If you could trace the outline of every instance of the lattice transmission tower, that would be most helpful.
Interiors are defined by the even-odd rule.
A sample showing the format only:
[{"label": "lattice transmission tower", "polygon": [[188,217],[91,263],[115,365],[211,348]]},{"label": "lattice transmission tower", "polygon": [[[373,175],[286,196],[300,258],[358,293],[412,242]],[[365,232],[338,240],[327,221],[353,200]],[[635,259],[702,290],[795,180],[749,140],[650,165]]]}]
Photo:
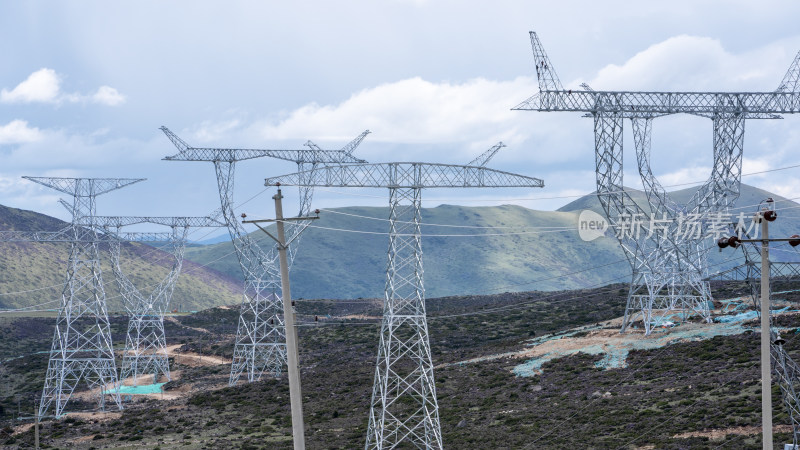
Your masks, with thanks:
[{"label": "lattice transmission tower", "polygon": [[[778,89],[771,92],[662,92],[596,91],[584,84],[581,90],[564,89],[535,32],[530,35],[539,87],[539,92],[513,109],[549,112],[558,111],[581,112],[594,120],[596,181],[598,199],[612,227],[619,229],[625,226],[621,218],[637,217],[643,220],[643,233],[637,236],[619,235],[619,241],[632,267],[632,279],[627,302],[622,332],[640,315],[647,335],[658,321],[671,309],[696,312],[708,322],[710,318],[708,302],[711,298],[707,283],[703,281],[707,273],[706,255],[710,244],[702,238],[707,232],[706,219],[712,214],[726,212],[739,196],[745,119],[780,119],[779,114],[794,114],[800,112],[800,95],[798,83],[800,76],[799,52]],[[686,205],[680,206],[674,203],[652,173],[649,161],[652,121],[656,117],[680,113],[695,115],[711,119],[713,128],[713,168],[708,181],[702,185]],[[631,119],[640,175],[648,200],[648,209],[638,205],[623,188],[623,119]],[[675,214],[697,219],[701,225],[700,238],[676,235],[681,225],[676,219]],[[670,225],[660,228],[650,226],[659,219],[669,219]]]},{"label": "lattice transmission tower", "polygon": [[482,167],[503,144],[499,144],[474,161],[475,166],[416,163],[389,163],[323,167],[313,172],[303,172],[265,179],[268,186],[277,184],[334,187],[368,187],[389,189],[390,216],[389,244],[383,315],[365,449],[394,448],[401,445],[417,448],[443,448],[426,316],[420,227],[421,215],[421,196],[423,188],[543,187],[543,180],[489,169]]},{"label": "lattice transmission tower", "polygon": [[[135,386],[142,375],[152,375],[154,384],[162,376],[171,381],[164,328],[164,314],[168,311],[175,285],[181,271],[185,246],[190,228],[205,227],[220,227],[226,224],[208,217],[157,217],[135,216],[97,216],[94,222],[108,233],[112,268],[123,299],[123,304],[129,315],[125,348],[123,352],[120,381],[131,378]],[[172,256],[171,268],[167,275],[146,294],[135,285],[122,269],[121,260],[122,243],[132,241],[152,243],[162,243],[160,250],[165,251]],[[122,228],[145,223],[170,227],[170,232],[151,233],[145,232],[122,232]]]},{"label": "lattice transmission tower", "polygon": [[[43,417],[50,407],[54,406],[54,416],[61,416],[76,386],[83,380],[92,389],[97,389],[101,408],[105,406],[105,395],[109,394],[117,408],[122,409],[105,296],[99,253],[99,243],[104,239],[93,220],[96,215],[96,197],[103,194],[143,180],[144,179],[24,177],[29,180],[57,190],[73,197],[69,204],[72,219],[69,227],[57,232],[27,233],[27,238],[37,238],[41,241],[70,243],[67,274],[62,294],[38,415]],[[18,233],[23,238],[24,233]]]},{"label": "lattice transmission tower", "polygon": [[[245,372],[248,382],[258,381],[264,372],[279,376],[286,361],[285,331],[282,314],[279,271],[277,265],[278,253],[271,242],[267,249],[262,249],[237,220],[233,198],[235,166],[238,161],[263,157],[269,157],[294,162],[302,169],[309,168],[313,170],[320,165],[335,164],[364,163],[351,154],[370,131],[365,131],[340,150],[322,150],[310,141],[306,143],[307,148],[299,150],[234,149],[228,148],[193,148],[165,127],[160,128],[178,149],[180,153],[164,158],[171,161],[203,161],[214,162],[221,205],[221,210],[244,276],[244,291],[229,383],[234,386]],[[293,239],[306,223],[292,223],[287,226],[288,240],[294,240],[288,255],[291,263],[300,239]],[[304,187],[300,192],[300,211],[298,216],[309,216],[313,190]]]}]

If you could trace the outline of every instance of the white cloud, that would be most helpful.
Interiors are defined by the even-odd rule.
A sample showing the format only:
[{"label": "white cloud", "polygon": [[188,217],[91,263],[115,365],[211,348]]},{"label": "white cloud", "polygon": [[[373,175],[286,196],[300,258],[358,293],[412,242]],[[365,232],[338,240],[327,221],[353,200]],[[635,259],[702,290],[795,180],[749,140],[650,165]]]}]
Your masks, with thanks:
[{"label": "white cloud", "polygon": [[400,143],[427,143],[460,142],[511,140],[519,134],[518,127],[531,118],[510,110],[525,94],[536,89],[531,77],[519,77],[510,81],[494,81],[478,78],[459,84],[435,83],[416,77],[361,90],[337,105],[308,104],[285,114],[277,123],[272,121],[256,125],[256,129],[264,138],[281,139],[308,135],[310,129],[317,136],[344,138],[343,131],[352,130],[354,125],[372,130],[371,140]]},{"label": "white cloud", "polygon": [[[265,142],[286,141],[287,145],[299,146],[307,139],[311,139],[323,148],[332,149],[339,148],[366,128],[372,132],[356,153],[370,161],[393,160],[467,163],[500,140],[507,145],[489,166],[501,168],[503,162],[535,159],[539,162],[566,162],[585,152],[585,145],[591,143],[591,121],[581,121],[575,124],[575,117],[555,114],[535,114],[510,110],[537,88],[530,76],[501,81],[478,78],[459,83],[433,82],[414,77],[361,90],[340,103],[323,105],[310,103],[271,117],[253,120],[241,111],[224,113],[218,120],[206,120],[184,131],[192,145],[204,145],[264,147]],[[549,151],[557,147],[560,151]]]},{"label": "white cloud", "polygon": [[7,144],[16,144],[34,142],[42,139],[43,133],[37,128],[33,128],[29,127],[27,122],[23,120],[14,120],[5,125],[0,125],[0,145]]},{"label": "white cloud", "polygon": [[200,142],[217,142],[221,140],[230,132],[239,128],[242,124],[239,119],[230,119],[219,122],[206,121],[200,124],[194,132],[192,132],[192,140],[196,139]]},{"label": "white cloud", "polygon": [[753,158],[743,157],[742,166],[742,174],[754,174],[753,176],[760,177],[767,174],[758,173],[770,170],[774,167],[772,165],[767,159],[761,158]]},{"label": "white cloud", "polygon": [[[772,182],[768,181],[760,185],[761,188],[771,193],[774,193],[787,199],[791,199],[797,202],[800,201],[800,195],[797,194],[800,192],[800,179],[792,177],[781,178],[780,182]],[[798,215],[797,213],[792,215]]]},{"label": "white cloud", "polygon": [[43,68],[33,73],[26,79],[10,91],[3,89],[0,92],[0,101],[7,103],[21,103],[42,102],[49,103],[56,102],[59,95],[60,87],[60,77],[53,69]]},{"label": "white cloud", "polygon": [[115,106],[124,103],[126,99],[125,96],[118,92],[118,90],[109,86],[104,85],[99,88],[95,94],[91,97],[93,102],[103,104],[110,106]]},{"label": "white cloud", "polygon": [[61,91],[61,76],[52,69],[43,68],[33,73],[11,90],[4,89],[0,90],[0,103],[51,103],[56,104],[64,102],[73,103],[84,103],[89,101],[110,106],[114,106],[124,103],[126,97],[114,88],[106,85],[100,87],[94,94],[88,95],[77,93],[66,93]]},{"label": "white cloud", "polygon": [[693,186],[696,187],[707,180],[711,174],[711,167],[687,167],[656,177],[665,189],[669,191],[685,189]]},{"label": "white cloud", "polygon": [[621,65],[611,64],[603,67],[589,84],[595,89],[602,90],[722,91],[729,90],[768,91],[775,90],[792,60],[785,57],[785,49],[777,44],[738,54],[727,52],[719,40],[707,37],[679,35],[653,45],[633,56]]}]

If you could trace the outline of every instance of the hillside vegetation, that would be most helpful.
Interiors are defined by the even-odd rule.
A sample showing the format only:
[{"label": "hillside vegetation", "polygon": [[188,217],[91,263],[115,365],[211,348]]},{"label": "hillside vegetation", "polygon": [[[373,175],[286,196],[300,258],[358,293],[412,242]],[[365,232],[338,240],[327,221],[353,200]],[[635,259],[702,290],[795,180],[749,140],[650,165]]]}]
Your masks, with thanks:
[{"label": "hillside vegetation", "polygon": [[[578,354],[545,363],[541,375],[515,376],[513,369],[525,360],[502,356],[525,348],[532,337],[557,335],[584,325],[610,328],[607,321],[621,315],[628,286],[619,284],[584,291],[537,292],[428,299],[430,340],[443,438],[447,448],[475,449],[498,448],[760,448],[760,392],[758,369],[758,333],[746,333],[631,352],[624,367],[606,370],[596,367],[601,355]],[[188,364],[180,355],[208,355],[229,362],[233,347],[236,309],[214,308],[167,322],[167,345],[181,345],[171,365],[176,378],[165,386],[164,398],[134,398],[123,411],[89,418],[71,414],[60,420],[44,420],[41,442],[51,448],[291,448],[291,425],[286,378],[267,377],[256,383],[227,387],[229,363]],[[364,444],[379,334],[377,320],[347,320],[342,316],[379,314],[375,301],[298,300],[301,369],[307,448],[358,448]],[[42,385],[48,355],[33,352],[49,349],[49,336],[36,331],[52,327],[53,318],[0,318],[0,342],[16,341],[14,352],[0,350],[6,356],[26,355],[0,364],[0,379],[5,387],[0,406],[0,442],[9,448],[29,448],[34,440],[32,430],[14,421],[18,401],[24,416],[31,412]],[[791,441],[788,416],[775,385],[773,399],[776,445]],[[714,292],[720,298],[742,295],[743,285],[729,283]],[[788,333],[785,347],[795,359],[800,351],[799,335]],[[781,316],[778,325],[788,330],[800,327],[800,315]],[[124,329],[124,320],[118,316],[111,318],[115,341]],[[93,408],[92,403],[73,401],[69,407],[74,412]]]},{"label": "hillside vegetation", "polygon": [[[423,260],[426,296],[433,297],[541,290],[576,289],[629,281],[630,267],[612,233],[591,242],[582,242],[577,233],[577,218],[583,209],[602,211],[595,195],[587,195],[555,211],[537,211],[517,206],[471,207],[444,205],[422,210]],[[383,296],[388,243],[388,208],[370,207],[347,207],[324,212],[303,235],[291,273],[293,298],[378,298]],[[48,303],[45,308],[55,307],[64,280],[68,253],[68,245],[30,243],[3,243],[0,248],[0,308],[11,308]],[[173,309],[192,310],[241,302],[241,270],[231,244],[223,243],[187,247],[183,270],[174,294]],[[123,264],[131,279],[143,290],[158,283],[172,265],[168,255],[144,244],[130,244],[123,248]],[[736,205],[749,216],[760,201],[770,195],[778,201],[779,219],[771,225],[773,236],[800,233],[800,205],[753,187],[742,185],[742,194]],[[38,213],[0,206],[0,230],[55,230],[64,226],[64,222]],[[741,263],[741,252],[711,250],[710,260],[711,272]],[[118,291],[108,264],[107,252],[103,248],[102,261],[110,310],[121,310]],[[781,260],[800,260],[800,255],[784,244],[772,257]],[[685,202],[694,190],[689,189],[672,193],[677,202]],[[257,229],[252,236],[267,246],[272,241]],[[631,191],[637,202],[645,203],[642,192]]]},{"label": "hillside vegetation", "polygon": [[[0,291],[0,308],[15,308],[41,304],[43,309],[52,309],[57,307],[66,274],[69,244],[23,242],[25,243],[1,243],[0,248]],[[218,305],[236,303],[240,301],[241,284],[238,280],[190,261],[185,261],[174,292],[172,307],[187,310],[198,310]],[[147,293],[167,275],[172,265],[172,256],[146,244],[133,243],[123,245],[121,262],[124,270],[132,281],[143,293]],[[54,231],[65,227],[66,223],[48,216],[33,212],[0,206],[0,230],[37,231]],[[109,310],[118,311],[123,309],[120,296],[111,268],[107,248],[101,245],[101,265]]]},{"label": "hillside vegetation", "polygon": [[[595,195],[587,195],[555,211],[537,211],[518,206],[470,207],[447,205],[422,209],[422,244],[426,294],[430,297],[473,294],[487,294],[510,291],[573,289],[629,281],[630,267],[613,233],[591,242],[582,242],[577,233],[578,215],[585,209],[603,212]],[[302,237],[291,274],[293,296],[304,298],[363,298],[383,297],[388,241],[388,208],[370,207],[347,207],[323,212]],[[742,194],[737,203],[749,218],[761,200],[772,195],[778,202],[780,219],[772,225],[772,236],[800,233],[800,214],[791,209],[800,205],[751,186],[742,185]],[[232,277],[241,277],[241,272],[230,242],[187,248],[187,259],[211,267]],[[712,271],[725,269],[741,263],[740,252],[711,250],[709,262]],[[695,189],[686,189],[672,194],[677,202],[686,202]],[[774,258],[798,260],[797,252],[775,252]],[[251,236],[267,245],[272,241],[257,229]],[[644,205],[646,200],[642,192],[630,190],[634,199]],[[567,227],[560,230],[546,227]],[[430,224],[456,226],[443,227]]]}]

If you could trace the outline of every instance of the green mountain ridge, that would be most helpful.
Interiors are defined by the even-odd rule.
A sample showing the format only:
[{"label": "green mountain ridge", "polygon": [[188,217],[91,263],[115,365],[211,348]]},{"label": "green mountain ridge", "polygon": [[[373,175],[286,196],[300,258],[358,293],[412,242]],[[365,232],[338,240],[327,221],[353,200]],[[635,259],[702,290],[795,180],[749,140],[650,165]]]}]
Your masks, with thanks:
[{"label": "green mountain ridge", "polygon": [[[0,308],[15,308],[39,305],[41,309],[53,309],[57,307],[65,277],[69,250],[69,244],[22,242],[6,242],[0,245],[0,287]],[[197,310],[220,305],[241,302],[241,281],[185,259],[181,274],[176,284],[171,307],[186,310]],[[148,288],[155,287],[171,269],[172,256],[144,243],[123,244],[121,263],[130,280],[145,294],[149,294]],[[36,212],[0,206],[0,231],[54,231],[67,226],[65,222]],[[101,266],[109,311],[123,311],[120,294],[112,272],[106,246],[101,246]]]},{"label": "green mountain ridge", "polygon": [[[617,241],[609,231],[605,237],[589,242],[582,241],[577,234],[578,215],[585,209],[602,212],[596,196],[592,194],[580,198],[555,211],[537,211],[518,206],[474,207],[443,205],[422,210],[422,241],[425,288],[427,297],[484,294],[511,291],[577,289],[628,281],[630,268]],[[304,232],[291,273],[293,298],[370,298],[383,296],[388,244],[388,207],[348,207],[326,211]],[[770,196],[776,199],[781,218],[773,224],[773,235],[790,235],[800,231],[800,219],[780,212],[781,208],[800,207],[795,203],[754,187],[744,185],[738,202],[747,217],[755,211],[757,203]],[[186,258],[201,264],[206,264],[229,276],[241,278],[241,272],[230,242],[187,248]],[[710,255],[711,272],[738,265],[739,260],[729,261],[742,253],[712,251]],[[678,203],[686,202],[697,189],[692,188],[670,193]],[[647,205],[643,192],[631,189],[631,194],[637,203]],[[261,231],[254,231],[252,237],[268,245],[270,241]],[[784,252],[783,256],[795,260],[798,256]]]},{"label": "green mountain ridge", "polygon": [[[630,267],[612,233],[591,242],[582,242],[577,233],[578,216],[584,208],[602,212],[596,195],[586,195],[554,211],[537,211],[518,206],[474,207],[443,205],[422,210],[423,262],[426,296],[430,298],[458,295],[473,295],[540,290],[544,291],[587,288],[630,280]],[[379,298],[383,296],[388,244],[388,207],[346,207],[323,212],[302,236],[291,272],[293,298]],[[4,243],[0,250],[0,308],[14,308],[36,305],[49,310],[57,305],[65,275],[68,245],[29,243]],[[184,266],[173,297],[172,308],[190,310],[240,303],[241,299],[241,270],[230,241],[211,245],[187,246]],[[123,264],[132,281],[143,290],[158,283],[170,269],[170,256],[145,244],[129,244],[124,247]],[[772,236],[800,233],[800,213],[792,213],[799,204],[743,184],[738,204],[747,217],[755,211],[758,203],[770,195],[776,200],[780,219],[772,224]],[[0,206],[0,230],[58,230],[67,224],[60,220],[34,212]],[[122,311],[119,293],[104,252],[104,274],[109,311]],[[740,251],[710,252],[711,271],[723,270],[741,262]],[[772,252],[775,259],[800,260],[800,254],[786,247]],[[685,202],[693,192],[693,188],[671,193],[677,202]],[[272,241],[257,229],[251,236],[266,245]],[[643,192],[631,190],[632,198],[646,205]]]}]

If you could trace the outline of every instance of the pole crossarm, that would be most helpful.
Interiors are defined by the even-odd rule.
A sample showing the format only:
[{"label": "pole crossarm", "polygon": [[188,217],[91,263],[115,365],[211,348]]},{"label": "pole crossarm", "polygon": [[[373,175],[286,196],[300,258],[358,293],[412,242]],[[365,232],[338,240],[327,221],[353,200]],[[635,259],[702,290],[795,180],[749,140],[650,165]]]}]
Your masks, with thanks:
[{"label": "pole crossarm", "polygon": [[[298,217],[290,218],[272,219],[250,220],[243,220],[242,224],[253,224],[268,236],[276,242],[276,247],[280,250],[287,250],[292,242],[297,239],[310,223],[310,221],[319,219],[319,216],[309,216],[307,217]],[[303,222],[298,229],[292,239],[284,243],[265,228],[260,225],[261,223],[274,222],[292,222],[294,221]]]},{"label": "pole crossarm", "polygon": [[544,187],[544,182],[540,179],[482,167],[414,162],[392,162],[386,163],[322,167],[313,171],[299,172],[265,179],[265,185],[287,185],[337,187],[409,188],[470,188],[485,187]]},{"label": "pole crossarm", "polygon": [[265,149],[204,148],[191,147],[167,128],[162,126],[161,129],[179,150],[178,154],[163,159],[173,161],[219,161],[232,162],[263,157],[269,157],[299,163],[343,164],[352,163],[364,163],[365,161],[355,157],[351,153],[369,133],[368,129],[342,149],[338,150],[322,150],[315,146],[300,150],[280,149],[273,150]]}]

